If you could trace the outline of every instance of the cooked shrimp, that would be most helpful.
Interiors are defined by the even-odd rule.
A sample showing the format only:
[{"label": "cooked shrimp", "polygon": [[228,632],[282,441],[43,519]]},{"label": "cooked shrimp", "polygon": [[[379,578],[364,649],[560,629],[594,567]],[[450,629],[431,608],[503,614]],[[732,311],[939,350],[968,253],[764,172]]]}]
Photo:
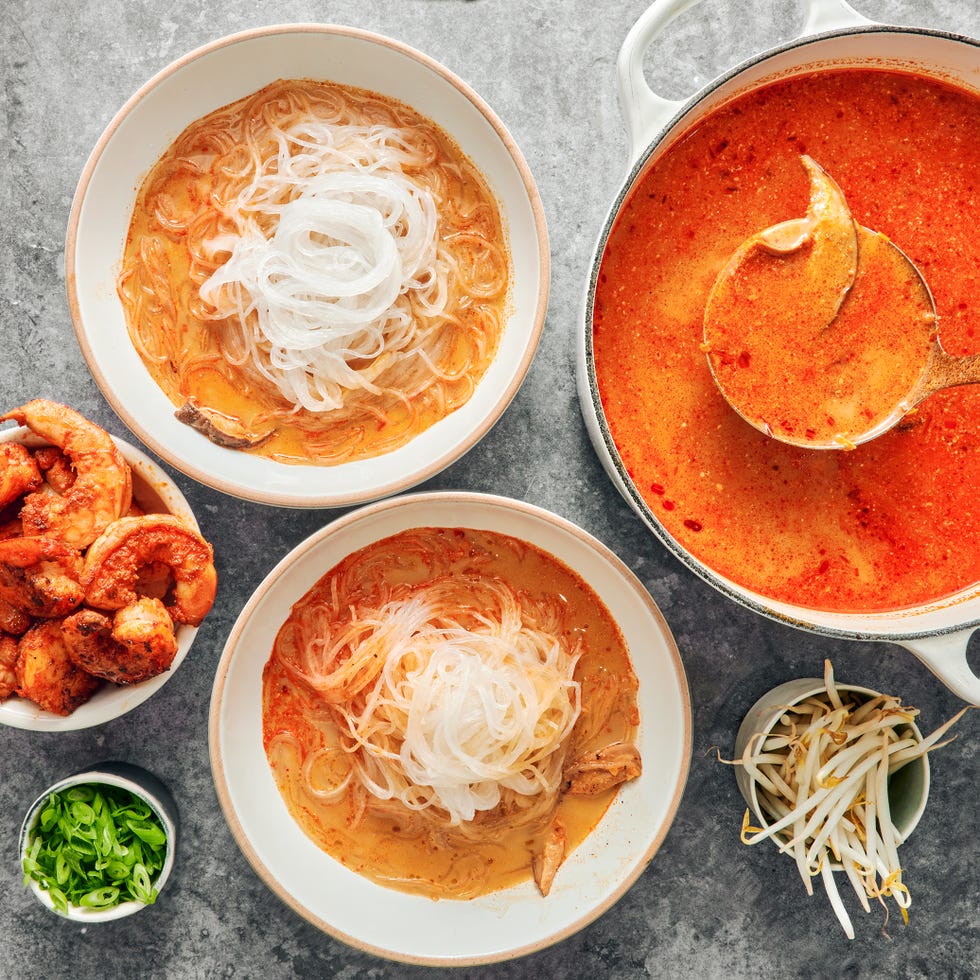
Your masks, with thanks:
[{"label": "cooked shrimp", "polygon": [[114,616],[112,634],[114,639],[127,648],[131,663],[140,665],[144,672],[144,677],[153,676],[166,670],[170,667],[178,648],[173,621],[161,600],[153,598],[143,598],[117,611]]},{"label": "cooked shrimp", "polygon": [[81,579],[88,604],[99,609],[114,610],[129,606],[139,598],[137,590],[141,569],[156,562],[168,566],[174,577],[173,591],[165,599],[166,610],[175,622],[198,625],[213,605],[217,584],[212,547],[199,533],[172,515],[156,514],[118,519],[87,550]]},{"label": "cooked shrimp", "polygon": [[101,684],[101,680],[84,671],[71,660],[63,635],[61,620],[46,620],[30,629],[20,640],[16,664],[17,693],[31,700],[44,709],[60,715],[67,715],[89,699]]},{"label": "cooked shrimp", "polygon": [[35,492],[26,497],[20,516],[26,533],[56,536],[82,550],[98,537],[107,526],[129,510],[132,493],[132,474],[129,466],[107,432],[68,407],[52,401],[36,399],[1,416],[0,421],[12,419],[29,427],[34,433],[63,450],[75,471],[75,480],[65,493]]},{"label": "cooked shrimp", "polygon": [[84,590],[79,581],[82,568],[81,556],[77,551],[62,541],[45,536],[26,536],[0,540],[0,597],[19,610],[32,616],[50,618],[63,616],[75,609],[84,600]]},{"label": "cooked shrimp", "polygon": [[59,448],[55,446],[45,446],[37,449],[33,452],[33,457],[46,483],[58,494],[65,494],[75,482],[76,475],[66,454]]},{"label": "cooked shrimp", "polygon": [[31,626],[33,621],[30,615],[22,610],[17,608],[0,595],[0,633],[19,636],[26,632]]},{"label": "cooked shrimp", "polygon": [[135,603],[116,612],[113,618],[91,609],[82,609],[63,620],[63,631],[69,654],[73,662],[91,674],[119,684],[134,684],[168,670],[178,649],[172,620],[161,602],[155,599],[140,599]]},{"label": "cooked shrimp", "polygon": [[0,444],[0,508],[6,507],[23,495],[36,490],[42,481],[41,473],[30,453],[24,446],[18,443],[7,442]]},{"label": "cooked shrimp", "polygon": [[0,700],[4,700],[17,691],[17,684],[16,663],[18,655],[18,642],[13,636],[0,634]]}]

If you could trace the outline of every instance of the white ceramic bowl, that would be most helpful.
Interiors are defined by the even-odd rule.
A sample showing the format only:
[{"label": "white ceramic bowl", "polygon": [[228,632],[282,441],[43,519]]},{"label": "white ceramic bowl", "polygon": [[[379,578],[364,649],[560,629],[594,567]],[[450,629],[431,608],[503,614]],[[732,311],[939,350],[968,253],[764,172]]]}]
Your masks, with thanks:
[{"label": "white ceramic bowl", "polygon": [[[111,761],[91,766],[59,781],[48,788],[36,799],[27,812],[21,828],[19,854],[21,861],[30,848],[32,834],[37,820],[49,796],[71,787],[91,784],[111,786],[126,790],[145,801],[159,820],[167,838],[167,851],[163,866],[152,883],[159,894],[166,885],[174,865],[179,829],[179,814],[175,801],[167,788],[156,776],[141,768],[128,763]],[[109,908],[99,909],[70,906],[64,917],[83,924],[96,924],[126,917],[148,907],[144,902],[128,901]],[[32,880],[29,886],[32,892],[45,907],[58,914],[48,892]]]},{"label": "white ceramic bowl", "polygon": [[[426,480],[464,454],[493,426],[517,391],[536,351],[546,312],[550,273],[548,239],[543,209],[532,176],[512,137],[488,105],[464,82],[424,54],[398,42],[353,28],[318,25],[286,25],[248,31],[215,41],[179,59],[148,82],[118,112],[95,147],[81,177],[70,214],[66,247],[66,281],[70,308],[80,346],[95,380],[120,417],[159,456],[196,480],[235,496],[281,506],[340,507],[380,498]],[[287,465],[217,446],[174,418],[174,407],[151,378],[130,341],[115,287],[136,194],[145,174],[184,128],[199,118],[280,78],[314,78],[364,88],[404,101],[442,127],[483,173],[500,204],[508,235],[513,268],[509,316],[498,353],[468,403],[399,449],[375,458],[331,466]]]},{"label": "white ceramic bowl", "polygon": [[[683,666],[666,622],[641,583],[615,555],[580,528],[548,512],[517,501],[481,494],[437,493],[403,496],[350,513],[306,539],[274,568],[243,609],[229,637],[218,668],[211,704],[210,748],[213,773],[220,802],[238,844],[264,882],[296,912],[342,941],[374,954],[412,963],[460,966],[501,960],[538,950],[581,929],[615,903],[648,864],[664,838],[680,802],[687,775],[691,749],[691,705]],[[639,683],[639,747],[643,761],[643,776],[623,786],[596,829],[565,861],[548,897],[542,898],[533,882],[468,901],[435,900],[386,889],[342,866],[310,841],[288,813],[273,779],[261,741],[261,675],[279,629],[293,605],[321,576],[351,552],[403,530],[425,526],[468,527],[512,535],[545,550],[586,580],[605,603],[625,636]]]},{"label": "white ceramic bowl", "polygon": [[[735,759],[740,759],[749,741],[759,734],[770,732],[787,709],[826,691],[825,681],[818,678],[801,678],[786,682],[763,695],[747,713],[737,733],[735,745]],[[891,819],[898,833],[899,843],[904,842],[916,827],[925,809],[929,793],[930,775],[928,756],[924,755],[904,766],[888,778],[888,795]],[[767,827],[770,819],[760,806],[757,784],[742,766],[735,766],[736,781],[743,796],[751,808],[761,827]],[[856,696],[861,701],[877,697],[880,693],[864,687],[837,683],[837,690]],[[911,722],[908,726],[916,742],[922,740],[921,730]]]},{"label": "white ceramic bowl", "polygon": [[[43,709],[29,700],[15,696],[0,702],[0,723],[15,728],[49,732],[78,730],[105,723],[126,713],[145,701],[171,677],[186,656],[197,633],[197,627],[179,624],[176,631],[178,650],[168,671],[137,684],[121,686],[105,683],[89,700],[67,716],[61,716]],[[174,514],[196,529],[198,524],[187,500],[167,473],[140,450],[120,439],[113,437],[116,444],[132,468],[135,498],[143,505]],[[36,437],[26,426],[0,431],[0,442],[17,441],[29,446],[45,446],[45,441]]]}]

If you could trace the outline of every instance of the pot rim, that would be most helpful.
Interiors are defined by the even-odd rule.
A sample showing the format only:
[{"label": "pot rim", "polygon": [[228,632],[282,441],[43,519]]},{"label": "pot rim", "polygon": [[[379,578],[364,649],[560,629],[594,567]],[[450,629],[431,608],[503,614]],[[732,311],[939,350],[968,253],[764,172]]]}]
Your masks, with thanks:
[{"label": "pot rim", "polygon": [[[871,628],[876,618],[891,622],[935,609],[940,604],[951,608],[973,598],[980,598],[980,582],[951,595],[920,606],[870,612],[825,612],[838,620],[853,620],[855,625],[847,628],[814,621],[825,611],[809,607],[780,603],[793,611],[788,613],[772,607],[773,601],[729,580],[692,555],[667,530],[640,494],[627,472],[611,434],[600,399],[596,374],[593,343],[593,309],[601,262],[611,232],[640,174],[668,136],[718,89],[750,69],[784,53],[830,39],[851,35],[894,34],[925,36],[980,48],[980,39],[946,31],[902,25],[898,26],[869,22],[863,25],[832,29],[792,39],[758,53],[718,75],[680,105],[676,113],[668,119],[631,164],[608,211],[594,247],[586,289],[579,349],[580,393],[584,402],[586,393],[597,427],[589,429],[594,443],[601,437],[603,461],[614,467],[617,488],[659,541],[690,571],[730,599],[760,615],[792,627],[835,638],[874,641],[902,642],[954,634],[980,626],[980,607],[975,617],[930,628],[891,632]],[[799,74],[807,69],[801,67],[790,74]]]}]

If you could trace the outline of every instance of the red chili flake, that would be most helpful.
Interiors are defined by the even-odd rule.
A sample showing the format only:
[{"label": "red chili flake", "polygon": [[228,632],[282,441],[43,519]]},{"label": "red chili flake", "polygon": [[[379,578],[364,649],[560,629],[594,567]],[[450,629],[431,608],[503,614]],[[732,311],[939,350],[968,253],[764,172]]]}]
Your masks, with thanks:
[{"label": "red chili flake", "polygon": [[739,368],[746,369],[750,366],[750,354],[746,351],[742,351],[738,356],[737,361],[737,365]]},{"label": "red chili flake", "polygon": [[699,521],[691,519],[685,519],[683,523],[685,527],[695,532],[699,532],[703,529],[703,525]]},{"label": "red chili flake", "polygon": [[665,499],[663,502],[663,506],[665,510],[671,511],[675,508],[675,504],[673,501]]},{"label": "red chili flake", "polygon": [[817,574],[825,574],[829,570],[830,566],[829,561],[825,559],[820,564],[817,569]]},{"label": "red chili flake", "polygon": [[659,495],[663,495],[665,491],[664,486],[658,483],[651,483],[650,489],[653,493]]},{"label": "red chili flake", "polygon": [[816,435],[816,431],[811,428],[805,429],[805,437],[810,440],[814,439]]}]

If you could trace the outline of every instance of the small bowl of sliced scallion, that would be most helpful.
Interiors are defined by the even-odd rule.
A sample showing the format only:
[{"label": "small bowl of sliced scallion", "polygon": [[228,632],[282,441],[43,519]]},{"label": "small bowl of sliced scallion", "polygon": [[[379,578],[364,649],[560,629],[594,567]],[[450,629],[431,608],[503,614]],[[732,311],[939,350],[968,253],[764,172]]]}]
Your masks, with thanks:
[{"label": "small bowl of sliced scallion", "polygon": [[169,877],[173,866],[178,828],[178,811],[172,796],[160,780],[147,771],[127,763],[109,762],[87,768],[54,784],[31,805],[22,826],[20,851],[25,884],[47,908],[70,919],[88,922],[108,921],[130,915],[154,903]]}]

